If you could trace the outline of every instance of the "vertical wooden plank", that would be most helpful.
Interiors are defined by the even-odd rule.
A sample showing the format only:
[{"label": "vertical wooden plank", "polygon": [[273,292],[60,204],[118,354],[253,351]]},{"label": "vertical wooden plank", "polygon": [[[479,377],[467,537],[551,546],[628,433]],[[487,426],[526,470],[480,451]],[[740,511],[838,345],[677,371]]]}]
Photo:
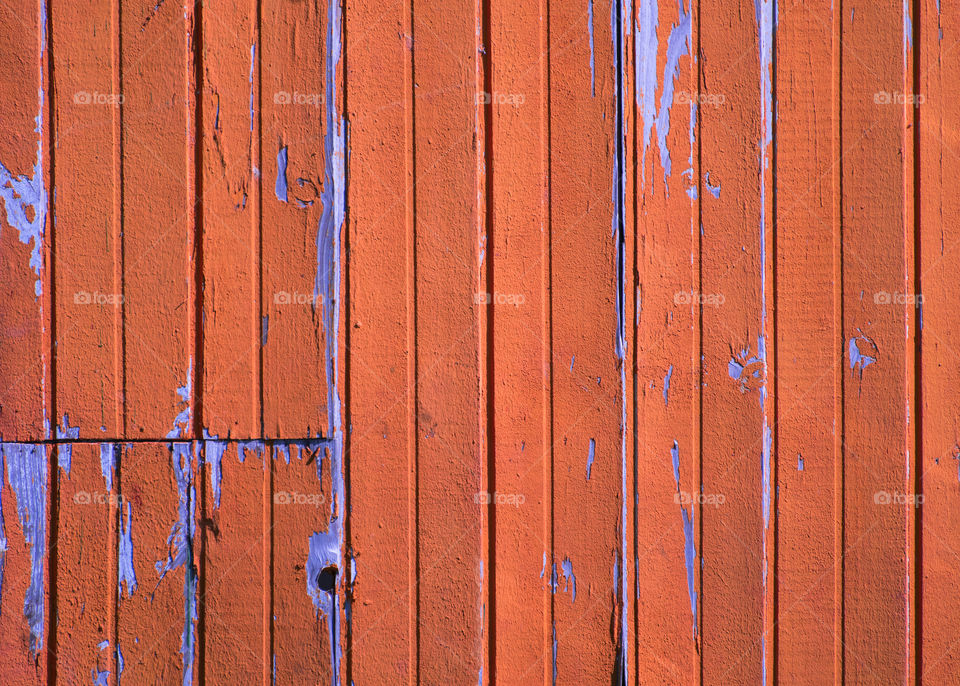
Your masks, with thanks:
[{"label": "vertical wooden plank", "polygon": [[483,173],[486,152],[481,108],[476,101],[483,77],[481,46],[482,22],[479,3],[463,0],[442,5],[417,2],[413,14],[416,294],[418,597],[418,678],[423,682],[481,683],[486,657],[484,610],[485,510],[477,507],[476,496],[486,490],[485,396],[483,391],[485,319],[474,300],[482,288],[483,242],[486,231]]},{"label": "vertical wooden plank", "polygon": [[[775,21],[774,0],[765,0],[748,9],[727,0],[708,0],[700,5],[701,96],[713,104],[699,109],[701,162],[702,267],[701,292],[724,298],[724,308],[702,308],[702,343],[703,357],[701,498],[718,506],[702,508],[702,682],[770,682],[772,675],[772,581],[774,575],[771,522],[775,516],[772,437],[773,415],[773,323],[766,313],[774,287],[771,271],[773,194],[771,190],[774,85],[771,58]],[[720,183],[720,198],[714,198],[709,186]]]},{"label": "vertical wooden plank", "polygon": [[117,534],[118,508],[125,511],[118,499],[112,458],[122,448],[113,444],[79,443],[74,445],[67,443],[56,446],[60,460],[58,496],[57,546],[51,553],[56,563],[56,622],[58,637],[56,660],[57,680],[64,683],[93,683],[115,684],[117,680],[118,655],[115,641],[117,596],[134,590],[133,583],[118,583],[117,550]]},{"label": "vertical wooden plank", "polygon": [[488,235],[485,263],[491,300],[484,306],[493,338],[487,370],[492,379],[488,409],[495,430],[491,439],[497,465],[492,475],[493,507],[490,588],[497,613],[490,633],[494,640],[496,673],[490,672],[491,683],[549,683],[552,678],[552,640],[550,587],[546,561],[550,551],[549,426],[550,355],[549,342],[549,237],[547,180],[547,61],[543,56],[547,50],[545,1],[515,7],[491,2],[489,58],[491,74],[484,88],[485,113],[491,126],[492,156],[487,165],[487,183],[492,185],[492,235]]},{"label": "vertical wooden plank", "polygon": [[787,162],[777,169],[777,346],[780,351],[776,380],[780,401],[776,434],[779,458],[777,604],[778,680],[791,683],[839,683],[842,679],[842,625],[841,494],[842,382],[840,312],[839,133],[839,5],[826,2],[808,3],[793,1],[780,3],[776,52],[778,101],[777,155]]},{"label": "vertical wooden plank", "polygon": [[4,543],[0,558],[0,590],[2,597],[0,604],[0,672],[13,683],[32,684],[47,684],[47,666],[51,614],[47,557],[50,544],[49,528],[50,480],[50,449],[42,444],[0,443],[3,460],[4,487],[0,496],[2,515],[0,535]]},{"label": "vertical wooden plank", "polygon": [[156,3],[152,0],[124,0],[121,6],[121,86],[123,94],[123,238],[126,437],[156,439],[190,437],[193,433],[193,416],[197,362],[194,347],[196,262],[193,241],[196,203],[195,186],[193,63],[193,9],[174,3]]},{"label": "vertical wooden plank", "polygon": [[119,159],[123,95],[115,88],[119,83],[117,44],[119,16],[111,3],[100,3],[92,7],[57,1],[51,2],[54,73],[54,114],[57,162],[56,213],[56,288],[57,348],[56,383],[58,420],[64,431],[75,428],[76,437],[110,439],[123,435],[123,294],[121,264]]},{"label": "vertical wooden plank", "polygon": [[258,46],[257,4],[248,0],[236,0],[204,6],[203,16],[202,167],[203,264],[203,389],[204,427],[213,435],[246,439],[260,436],[260,348],[262,329],[260,310],[260,177],[253,171],[259,163],[259,97],[256,65]]},{"label": "vertical wooden plank", "polygon": [[342,683],[343,673],[339,667],[342,656],[342,615],[338,587],[342,568],[322,563],[321,558],[327,545],[336,545],[336,532],[330,523],[332,473],[327,441],[272,443],[273,494],[272,519],[273,676],[276,682]]},{"label": "vertical wooden plank", "polygon": [[360,0],[345,4],[345,25],[360,28],[345,44],[348,115],[350,122],[349,190],[350,226],[349,300],[353,325],[348,330],[351,357],[349,413],[353,429],[349,444],[350,502],[350,546],[356,558],[356,576],[352,583],[352,641],[348,658],[351,677],[356,683],[390,682],[412,684],[417,681],[416,502],[415,328],[413,217],[413,107],[411,6],[407,1],[379,2]]},{"label": "vertical wooden plank", "polygon": [[324,170],[329,162],[324,146],[326,105],[335,85],[325,81],[329,3],[265,2],[261,8],[263,53],[260,67],[262,115],[261,142],[262,158],[262,276],[263,330],[263,408],[265,437],[295,439],[319,435],[326,429],[326,333],[321,319],[327,305],[319,288],[319,225],[323,214],[330,206]]},{"label": "vertical wooden plank", "polygon": [[959,234],[952,219],[960,215],[960,204],[954,191],[956,174],[960,169],[954,133],[960,122],[955,104],[960,96],[960,84],[954,76],[960,63],[960,56],[950,49],[960,38],[960,14],[956,7],[928,2],[919,4],[919,64],[920,81],[918,85],[920,219],[918,248],[920,255],[922,298],[920,372],[922,380],[920,415],[922,422],[922,456],[920,477],[923,495],[921,540],[919,550],[922,574],[917,614],[922,621],[919,672],[924,683],[960,684],[960,653],[956,642],[956,621],[960,611],[960,603],[954,590],[958,557],[957,539],[960,529],[960,439],[956,418],[956,403],[952,400],[960,381],[957,363],[957,285],[955,275],[960,264],[957,253]]},{"label": "vertical wooden plank", "polygon": [[906,522],[912,520],[914,509],[905,488],[913,449],[909,440],[907,384],[911,382],[912,338],[906,307],[898,295],[913,293],[908,280],[908,251],[912,251],[912,214],[905,203],[906,173],[912,163],[909,107],[891,95],[904,92],[908,44],[903,7],[845,1],[842,31],[843,263],[843,328],[846,345],[844,393],[844,674],[846,681],[888,683],[908,679],[911,605]]},{"label": "vertical wooden plank", "polygon": [[268,659],[263,651],[265,630],[264,619],[265,606],[269,606],[269,580],[263,576],[265,545],[264,510],[265,462],[263,444],[257,441],[241,443],[209,440],[203,442],[203,459],[205,467],[201,537],[202,558],[199,587],[202,622],[202,651],[198,652],[200,667],[207,683],[243,683],[269,672],[266,666]]},{"label": "vertical wooden plank", "polygon": [[[725,305],[720,295],[699,293],[699,192],[701,188],[696,133],[698,107],[715,107],[714,100],[699,97],[695,53],[693,2],[659,4],[646,0],[638,4],[635,24],[638,181],[638,297],[642,302],[632,314],[637,332],[636,367],[639,416],[637,502],[637,656],[639,682],[695,684],[699,671],[699,525],[699,404],[700,382],[699,325],[701,306],[720,312]],[[723,180],[713,175],[714,193],[703,184],[704,203],[719,203]]]},{"label": "vertical wooden plank", "polygon": [[51,417],[51,366],[50,343],[52,291],[49,252],[50,171],[52,166],[49,150],[49,114],[47,66],[47,9],[44,1],[5,7],[0,15],[5,38],[0,54],[3,63],[12,66],[0,85],[5,106],[0,114],[0,126],[6,134],[0,145],[0,196],[3,208],[0,223],[0,300],[0,376],[0,437],[7,441],[37,440],[49,437]]},{"label": "vertical wooden plank", "polygon": [[625,333],[625,233],[627,226],[624,213],[627,171],[624,149],[617,137],[625,135],[623,113],[630,102],[630,91],[623,88],[623,27],[632,25],[624,5],[598,2],[581,4],[551,3],[549,10],[550,56],[550,176],[553,391],[553,554],[547,565],[553,588],[554,683],[593,683],[624,680],[625,627],[627,594],[624,567],[626,536],[626,446],[625,367],[628,351]]},{"label": "vertical wooden plank", "polygon": [[120,598],[117,623],[117,646],[123,657],[123,680],[132,682],[155,681],[188,685],[196,682],[198,596],[197,583],[199,551],[197,529],[199,484],[197,444],[184,442],[171,444],[141,443],[126,446],[117,469],[123,506],[118,557],[121,577],[137,579],[137,587],[131,595],[129,581],[123,583],[125,592]]}]

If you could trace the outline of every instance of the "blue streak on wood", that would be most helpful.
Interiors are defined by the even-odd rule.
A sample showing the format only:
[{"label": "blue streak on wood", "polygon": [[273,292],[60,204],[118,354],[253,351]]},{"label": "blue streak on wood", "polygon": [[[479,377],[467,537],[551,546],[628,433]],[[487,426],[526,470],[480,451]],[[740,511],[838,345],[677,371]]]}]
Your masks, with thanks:
[{"label": "blue streak on wood", "polygon": [[112,443],[100,443],[100,458],[102,474],[104,478],[107,491],[113,490],[113,479],[116,467],[116,458],[119,447]]},{"label": "blue streak on wood", "polygon": [[24,615],[30,630],[29,648],[34,655],[42,648],[44,629],[44,580],[46,549],[46,539],[47,463],[45,446],[41,444],[3,443],[2,447],[7,469],[7,480],[16,495],[17,510],[26,543],[30,546],[31,566],[30,583],[24,597]]},{"label": "blue streak on wood", "polygon": [[284,203],[288,202],[288,190],[286,174],[287,169],[288,153],[286,145],[279,148],[277,156],[277,173],[275,185],[275,193],[277,198]]},{"label": "blue streak on wood", "polygon": [[[58,465],[69,477],[71,469],[72,459],[72,444],[68,443],[63,443],[58,446]],[[60,426],[56,427],[57,439],[79,439],[79,426],[71,427],[69,423],[68,415],[64,414],[62,420],[62,429]]]},{"label": "blue streak on wood", "polygon": [[671,379],[674,367],[670,365],[666,374],[664,378],[663,397],[665,405],[666,407],[668,404],[668,398],[670,386]]},{"label": "blue streak on wood", "polygon": [[137,588],[137,582],[133,559],[132,518],[132,505],[128,500],[125,522],[121,513],[118,553],[118,594],[122,599],[123,591],[123,584],[126,583],[128,597],[132,597]]},{"label": "blue streak on wood", "polygon": [[588,456],[586,470],[587,480],[589,480],[591,476],[591,471],[595,456],[595,439],[589,439]]}]

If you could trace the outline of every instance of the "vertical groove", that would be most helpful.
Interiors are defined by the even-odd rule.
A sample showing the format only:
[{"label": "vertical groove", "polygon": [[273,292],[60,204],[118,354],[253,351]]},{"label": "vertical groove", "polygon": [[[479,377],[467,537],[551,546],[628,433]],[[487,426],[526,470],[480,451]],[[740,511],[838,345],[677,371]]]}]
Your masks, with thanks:
[{"label": "vertical groove", "polygon": [[[119,382],[119,400],[117,404],[118,420],[118,438],[125,438],[129,435],[127,430],[126,327],[126,291],[124,217],[124,106],[121,102],[115,109],[117,119],[114,130],[116,140],[115,157],[115,178],[117,182],[114,189],[115,215],[113,226],[113,241],[118,250],[119,259],[115,263],[114,281],[118,283],[121,296],[119,330],[119,344],[115,351],[115,370],[116,378]],[[114,13],[116,24],[112,54],[115,61],[113,79],[116,94],[123,94],[122,25],[122,0],[113,0]]]},{"label": "vertical groove", "polygon": [[[770,484],[773,502],[770,515],[773,520],[772,533],[768,548],[771,552],[772,588],[769,599],[771,610],[764,631],[770,633],[771,647],[770,684],[778,684],[778,593],[779,471],[779,395],[778,314],[777,299],[778,227],[777,212],[778,206],[777,183],[778,88],[777,23],[778,19],[777,0],[773,0],[772,8],[771,49],[771,112],[772,116],[770,192],[771,196],[771,287],[769,295],[772,327],[770,338],[773,352],[773,391],[770,460]],[[765,301],[763,307],[768,307]]]},{"label": "vertical groove", "polygon": [[[116,602],[112,603],[108,615],[108,633],[113,648],[110,662],[115,668],[118,664],[119,649],[119,607],[121,600],[121,595],[119,581],[119,531],[122,520],[123,496],[122,482],[124,461],[123,459],[124,451],[122,443],[115,443],[110,447],[113,452],[115,489],[118,496],[116,507],[110,506],[111,518],[111,523],[109,547],[110,553],[110,580],[117,580],[118,588]],[[119,684],[119,669],[111,669],[114,684]],[[49,682],[50,686],[56,682]]]},{"label": "vertical groove", "polygon": [[[496,289],[495,275],[494,198],[493,97],[481,99],[483,110],[484,156],[485,178],[478,181],[484,185],[484,230],[486,234],[486,262],[485,277],[487,293],[494,294]],[[496,301],[491,299],[490,306],[486,308],[486,339],[485,362],[487,455],[486,460],[487,482],[485,490],[492,495],[496,493],[496,475],[495,348],[495,323]],[[488,683],[496,684],[496,498],[491,497],[487,506],[487,580],[488,674]],[[482,31],[482,58],[483,90],[487,93],[494,93],[493,80],[491,0],[480,0]]]},{"label": "vertical groove", "polygon": [[420,486],[419,378],[418,317],[417,242],[417,203],[416,112],[416,44],[415,0],[410,0],[409,30],[410,60],[410,81],[406,90],[409,98],[410,124],[410,160],[412,175],[410,189],[411,215],[412,276],[410,286],[413,299],[413,316],[412,339],[410,347],[413,359],[413,418],[414,438],[413,443],[415,484],[414,495],[416,555],[415,553],[416,623],[416,683],[421,684],[421,644],[420,617],[421,599]]},{"label": "vertical groove", "polygon": [[192,52],[194,112],[193,131],[193,212],[193,261],[194,265],[193,284],[194,293],[193,330],[194,374],[192,387],[193,421],[192,429],[195,441],[203,438],[203,413],[204,353],[203,330],[204,291],[203,270],[204,213],[203,200],[203,125],[204,66],[203,53],[203,2],[197,0],[194,4],[193,23]]},{"label": "vertical groove", "polygon": [[[352,426],[351,377],[352,350],[351,345],[351,269],[350,248],[351,244],[350,179],[350,130],[347,80],[349,53],[347,41],[347,30],[350,16],[346,11],[346,0],[342,2],[341,43],[341,90],[342,100],[341,119],[344,129],[344,176],[343,197],[344,215],[343,226],[344,236],[339,259],[343,258],[343,296],[344,332],[343,355],[344,395],[343,408],[344,423],[348,428]],[[346,662],[345,683],[353,685],[352,619],[350,611],[353,601],[353,577],[356,562],[352,550],[352,463],[350,459],[352,443],[352,431],[344,431],[343,456],[344,500],[345,504],[343,536],[343,543],[350,568],[345,576],[346,596],[344,606],[346,610]],[[333,3],[342,0],[328,0]]]},{"label": "vertical groove", "polygon": [[[539,62],[541,94],[540,105],[540,127],[541,153],[540,164],[542,193],[540,203],[541,221],[546,220],[547,230],[541,234],[541,255],[545,263],[541,271],[541,331],[546,333],[541,342],[541,354],[548,376],[543,392],[543,420],[542,497],[546,506],[543,515],[543,542],[549,541],[551,560],[553,555],[552,536],[552,512],[553,504],[552,481],[553,391],[552,316],[551,258],[550,185],[549,167],[550,163],[549,131],[550,127],[549,52],[549,0],[539,0],[541,23],[539,53],[542,57]],[[548,672],[547,654],[552,655],[552,594],[547,592],[546,598],[550,607],[543,606],[545,639],[543,668],[538,682],[547,685],[549,673],[552,681],[552,670]],[[552,459],[545,460],[548,445]]]},{"label": "vertical groove", "polygon": [[[555,556],[555,427],[555,367],[554,344],[553,264],[552,253],[553,240],[552,155],[552,73],[551,0],[544,0],[546,8],[546,49],[542,52],[546,57],[546,97],[547,149],[546,153],[547,189],[547,279],[548,295],[547,302],[548,324],[549,368],[549,514],[549,529],[550,561],[552,566]],[[555,625],[556,617],[556,595],[552,592],[549,596],[550,604],[550,624],[552,635],[552,653],[551,684],[556,685],[556,665],[555,661],[556,641]]]},{"label": "vertical groove", "polygon": [[[42,154],[48,155],[50,192],[46,226],[50,237],[47,245],[49,264],[49,278],[45,289],[48,293],[49,331],[49,343],[42,346],[49,350],[50,366],[44,372],[44,381],[49,389],[42,400],[45,407],[48,403],[52,415],[54,436],[57,437],[56,366],[56,291],[55,208],[56,194],[54,190],[55,166],[55,99],[52,20],[53,14],[49,0],[41,0],[40,8],[47,13],[39,17],[40,32],[41,84],[46,80],[47,106],[47,148]],[[49,684],[57,684],[57,576],[56,551],[59,532],[59,485],[60,469],[53,457],[58,447],[44,448],[45,452],[49,450],[47,462],[49,472],[48,481],[50,485],[48,560],[48,616],[44,619],[48,628],[47,645],[47,680]],[[41,313],[41,327],[45,317]],[[47,47],[44,56],[44,39]]]},{"label": "vertical groove", "polygon": [[[908,561],[908,569],[914,584],[912,601],[915,649],[915,656],[913,680],[919,686],[922,681],[922,502],[913,509],[913,560]],[[915,341],[914,364],[914,462],[910,466],[913,470],[913,493],[922,494],[923,459],[922,329],[917,317],[918,309],[916,305],[907,321],[912,321]],[[922,299],[921,190],[921,169],[920,110],[919,103],[914,102],[912,110],[913,140],[913,262],[914,275],[913,293]],[[913,44],[912,84],[911,95],[920,92],[921,67],[921,0],[913,0],[912,40]]]},{"label": "vertical groove", "polygon": [[[703,352],[703,308],[702,299],[698,299],[697,310],[697,343],[696,362],[698,366],[698,373],[696,379],[696,405],[695,432],[697,443],[695,453],[697,481],[697,493],[702,493],[703,475],[703,395],[702,390],[704,383]],[[696,223],[693,228],[696,237],[697,257],[697,293],[703,294],[703,240],[701,228],[702,224],[702,118],[698,107],[696,125],[696,176],[697,180]],[[699,593],[697,598],[698,608],[698,653],[697,684],[703,685],[704,628],[706,624],[703,609],[703,577],[702,568],[696,572]],[[701,40],[701,0],[696,0],[696,90],[698,101],[703,87],[702,63],[703,59]],[[698,522],[698,542],[701,561],[703,554],[703,534],[704,524],[703,509],[701,505]],[[696,504],[691,502],[691,512],[696,511]]]},{"label": "vertical groove", "polygon": [[835,131],[833,151],[834,164],[834,205],[836,214],[835,259],[835,275],[834,284],[838,284],[839,292],[835,292],[839,320],[837,344],[841,353],[841,361],[834,380],[839,379],[840,396],[838,403],[835,399],[835,422],[839,413],[840,437],[835,452],[835,482],[839,497],[839,507],[836,513],[838,532],[836,539],[838,546],[835,553],[838,576],[836,580],[838,601],[835,605],[838,609],[837,620],[839,624],[834,633],[836,637],[834,646],[835,656],[839,663],[835,678],[840,685],[846,682],[845,647],[846,629],[845,618],[846,533],[845,524],[846,502],[846,419],[845,415],[846,379],[843,373],[843,363],[845,312],[844,254],[843,249],[843,181],[844,167],[842,154],[843,146],[843,34],[844,0],[837,0],[835,16],[835,56],[834,69],[836,88],[834,96],[835,114]]}]

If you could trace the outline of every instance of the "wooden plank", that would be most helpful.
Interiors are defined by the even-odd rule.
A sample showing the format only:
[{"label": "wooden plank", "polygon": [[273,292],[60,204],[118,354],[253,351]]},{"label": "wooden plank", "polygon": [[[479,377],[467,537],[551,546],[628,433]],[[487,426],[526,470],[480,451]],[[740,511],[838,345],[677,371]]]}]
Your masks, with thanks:
[{"label": "wooden plank", "polygon": [[494,387],[488,389],[488,418],[494,425],[489,439],[496,458],[489,491],[495,493],[489,535],[492,541],[489,586],[495,615],[488,611],[492,649],[489,683],[548,683],[552,677],[551,589],[545,563],[550,549],[550,452],[549,243],[550,235],[547,175],[547,60],[542,57],[548,50],[544,1],[514,7],[493,3],[490,10],[489,79],[483,87],[490,97],[484,99],[492,156],[486,167],[488,184],[492,184],[492,235],[488,235],[485,256],[487,290],[492,299],[485,309],[492,340],[487,368]]},{"label": "wooden plank", "polygon": [[115,639],[117,597],[135,589],[123,583],[118,585],[118,517],[122,508],[114,479],[113,460],[123,447],[113,444],[79,443],[57,445],[59,461],[57,494],[56,547],[52,552],[56,567],[56,607],[55,612],[58,638],[55,664],[57,681],[65,683],[85,683],[92,679],[95,683],[116,684],[118,671],[118,656]]},{"label": "wooden plank", "polygon": [[137,579],[137,587],[130,596],[128,582],[124,583],[125,592],[120,598],[117,621],[117,646],[123,657],[123,681],[196,684],[198,645],[198,562],[202,556],[197,529],[199,506],[197,499],[202,487],[199,483],[197,444],[182,442],[173,444],[141,443],[127,446],[116,470],[124,509],[118,557],[121,574]]},{"label": "wooden plank", "polygon": [[[701,499],[717,506],[701,509],[702,601],[702,682],[769,682],[773,674],[772,596],[775,567],[771,553],[775,520],[774,445],[772,440],[774,388],[770,378],[775,367],[773,322],[767,312],[772,298],[772,154],[774,82],[771,63],[774,19],[772,1],[757,2],[755,14],[728,0],[711,0],[700,6],[700,93],[714,105],[699,108],[702,238],[701,247],[701,291],[709,296],[724,297],[724,308],[702,308],[702,442]],[[720,182],[720,198],[714,198],[707,185]]]},{"label": "wooden plank", "polygon": [[[636,85],[638,180],[638,306],[633,314],[638,340],[634,358],[639,422],[638,430],[637,531],[636,644],[639,683],[696,683],[699,672],[700,545],[699,456],[700,367],[699,332],[701,306],[717,310],[725,305],[718,297],[703,297],[699,289],[700,191],[705,203],[720,203],[701,181],[696,134],[698,108],[712,106],[712,100],[698,98],[698,70],[693,58],[696,26],[690,4],[640,2],[636,9]],[[723,179],[710,178],[719,193]]]},{"label": "wooden plank", "polygon": [[319,287],[319,225],[325,211],[332,210],[331,185],[325,178],[329,161],[325,146],[327,100],[335,93],[335,84],[325,82],[329,3],[303,3],[267,2],[262,8],[262,57],[260,65],[262,117],[261,140],[263,181],[262,208],[262,297],[265,333],[263,348],[263,412],[265,437],[298,439],[323,433],[326,427],[326,333],[322,319],[328,305]]},{"label": "wooden plank", "polygon": [[301,443],[273,443],[272,510],[272,670],[276,683],[303,682],[341,684],[344,678],[342,663],[343,606],[340,594],[343,567],[329,563],[323,558],[328,546],[337,546],[337,533],[330,523],[333,475],[327,441],[312,441]]},{"label": "wooden plank", "polygon": [[203,6],[202,171],[202,251],[203,371],[202,388],[204,428],[215,436],[247,439],[260,436],[260,349],[262,330],[260,294],[260,177],[254,171],[259,165],[259,116],[258,21],[256,4],[246,0]]},{"label": "wooden plank", "polygon": [[10,76],[2,81],[2,96],[6,105],[0,113],[0,126],[6,134],[0,142],[0,193],[3,209],[0,223],[0,293],[0,405],[0,438],[7,441],[37,440],[49,437],[53,411],[50,344],[52,292],[48,217],[50,212],[49,99],[47,69],[47,17],[45,3],[38,2],[6,7],[0,15],[5,38],[0,54],[3,63],[11,66]]},{"label": "wooden plank", "polygon": [[267,616],[270,596],[268,570],[269,535],[265,520],[265,491],[269,474],[266,469],[263,444],[258,441],[240,443],[209,440],[203,442],[204,474],[200,538],[203,552],[198,591],[201,597],[202,643],[198,651],[200,670],[208,683],[241,683],[262,674],[265,683],[269,682],[270,660],[264,649],[268,646]]},{"label": "wooden plank", "polygon": [[856,2],[844,6],[842,41],[843,240],[843,332],[847,343],[844,380],[844,676],[847,681],[888,683],[908,679],[912,633],[908,629],[911,613],[907,524],[914,518],[906,488],[911,455],[909,413],[913,336],[906,308],[895,296],[914,292],[909,281],[908,253],[912,254],[912,213],[905,201],[907,175],[912,163],[909,108],[881,95],[904,92],[907,51],[903,8]]},{"label": "wooden plank", "polygon": [[0,593],[0,673],[13,683],[32,684],[48,684],[47,662],[49,653],[51,612],[47,555],[50,548],[50,449],[42,444],[2,443],[4,487],[0,493],[2,516],[0,535],[5,543],[0,554]]},{"label": "wooden plank", "polygon": [[481,257],[486,230],[483,176],[485,147],[482,111],[476,100],[483,83],[481,41],[483,21],[477,3],[461,1],[439,5],[417,5],[413,16],[415,184],[417,488],[418,556],[417,564],[418,664],[420,682],[482,683],[484,666],[488,665],[485,611],[486,513],[475,501],[486,489],[487,444],[483,374],[485,317],[473,300],[483,289]]},{"label": "wooden plank", "polygon": [[56,382],[58,421],[66,435],[72,427],[76,437],[110,440],[123,436],[123,286],[122,282],[120,152],[123,95],[119,91],[119,14],[109,2],[86,6],[58,0],[51,3],[54,74],[54,132],[56,136],[56,293],[57,349]]},{"label": "wooden plank", "polygon": [[352,325],[345,330],[350,351],[349,408],[353,430],[349,437],[350,510],[349,545],[356,557],[356,576],[352,583],[352,640],[347,658],[351,677],[358,684],[385,680],[412,685],[417,680],[416,503],[415,347],[412,118],[413,108],[411,9],[408,1],[374,2],[348,2],[345,9],[345,25],[362,27],[361,40],[347,40],[345,47],[348,117],[350,121],[349,189],[350,225],[349,297]]},{"label": "wooden plank", "polygon": [[154,439],[190,437],[194,435],[195,392],[198,368],[195,346],[196,311],[194,226],[196,217],[195,158],[192,130],[195,124],[193,73],[193,8],[145,0],[124,0],[121,6],[121,88],[124,96],[122,141],[124,341],[126,437]]},{"label": "wooden plank", "polygon": [[921,511],[922,530],[918,554],[923,575],[919,579],[916,613],[922,621],[918,670],[924,683],[960,684],[960,660],[955,629],[960,603],[952,591],[958,559],[957,535],[960,530],[960,436],[957,428],[955,395],[960,379],[957,364],[957,288],[955,274],[960,262],[957,252],[958,233],[951,218],[960,215],[953,179],[960,168],[954,133],[960,120],[954,104],[960,96],[960,85],[954,77],[960,57],[948,48],[959,39],[958,8],[920,2],[915,48],[919,54],[919,159],[920,217],[918,242],[922,304],[920,324],[920,373],[922,382],[918,421],[922,421],[922,459],[918,476],[924,499]]},{"label": "wooden plank", "polygon": [[839,353],[843,344],[840,322],[839,121],[839,34],[840,8],[826,3],[780,2],[776,56],[778,92],[777,155],[787,162],[777,169],[777,349],[784,351],[778,361],[776,384],[780,395],[776,436],[778,448],[777,607],[777,679],[788,683],[840,683],[842,679],[842,636],[841,487],[842,368]]},{"label": "wooden plank", "polygon": [[629,349],[626,337],[626,275],[624,235],[628,226],[624,212],[628,163],[617,138],[625,135],[623,112],[631,102],[623,87],[623,35],[633,23],[616,10],[608,2],[589,5],[551,5],[549,11],[550,56],[551,300],[553,379],[552,475],[553,485],[552,559],[546,561],[553,588],[553,674],[555,683],[593,683],[625,679],[626,625],[629,598],[625,574],[628,504],[626,500],[628,449],[626,445],[625,366]]}]

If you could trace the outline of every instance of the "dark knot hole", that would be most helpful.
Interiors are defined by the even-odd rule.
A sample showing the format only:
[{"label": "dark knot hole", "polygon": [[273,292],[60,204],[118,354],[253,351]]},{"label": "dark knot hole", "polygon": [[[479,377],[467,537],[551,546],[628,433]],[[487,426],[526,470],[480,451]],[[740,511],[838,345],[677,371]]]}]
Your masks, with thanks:
[{"label": "dark knot hole", "polygon": [[333,592],[336,586],[337,580],[338,570],[335,565],[330,565],[322,569],[318,575],[317,580],[317,584],[320,590],[326,592]]}]

